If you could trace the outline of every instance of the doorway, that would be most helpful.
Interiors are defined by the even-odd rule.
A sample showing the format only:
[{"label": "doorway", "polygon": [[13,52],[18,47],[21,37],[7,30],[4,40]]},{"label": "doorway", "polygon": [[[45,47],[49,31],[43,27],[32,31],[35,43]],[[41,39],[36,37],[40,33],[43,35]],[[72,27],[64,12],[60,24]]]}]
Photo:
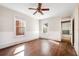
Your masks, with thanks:
[{"label": "doorway", "polygon": [[72,20],[62,21],[61,24],[61,28],[62,36],[62,40],[60,41],[66,41],[70,42],[74,47],[74,19]]}]

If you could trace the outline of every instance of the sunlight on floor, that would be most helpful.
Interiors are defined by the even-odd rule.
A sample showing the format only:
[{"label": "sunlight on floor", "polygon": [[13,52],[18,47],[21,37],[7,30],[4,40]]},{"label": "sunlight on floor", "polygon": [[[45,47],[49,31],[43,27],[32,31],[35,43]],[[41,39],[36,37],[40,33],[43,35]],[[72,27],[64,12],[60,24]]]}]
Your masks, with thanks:
[{"label": "sunlight on floor", "polygon": [[[49,53],[50,47],[48,41],[44,40],[43,42],[42,40],[42,54],[47,55]],[[45,47],[45,48],[44,49],[44,47]]]},{"label": "sunlight on floor", "polygon": [[51,42],[55,44],[59,45],[59,42],[54,41],[52,40],[48,40]]},{"label": "sunlight on floor", "polygon": [[24,53],[24,45],[17,47],[14,52],[14,55],[17,56],[22,55],[23,57]]},{"label": "sunlight on floor", "polygon": [[16,56],[24,56],[24,51],[21,52],[15,55]]}]

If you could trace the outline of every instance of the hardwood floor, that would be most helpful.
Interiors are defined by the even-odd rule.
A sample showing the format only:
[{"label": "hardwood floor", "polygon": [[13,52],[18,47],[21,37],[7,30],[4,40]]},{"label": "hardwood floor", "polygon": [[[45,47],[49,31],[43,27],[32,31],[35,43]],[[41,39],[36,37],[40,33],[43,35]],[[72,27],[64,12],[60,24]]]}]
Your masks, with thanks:
[{"label": "hardwood floor", "polygon": [[77,55],[75,51],[73,46],[70,44],[66,42],[61,42],[49,40],[43,39],[38,39],[36,40],[31,41],[24,43],[20,44],[6,48],[2,49],[0,49],[0,56],[76,56]]}]

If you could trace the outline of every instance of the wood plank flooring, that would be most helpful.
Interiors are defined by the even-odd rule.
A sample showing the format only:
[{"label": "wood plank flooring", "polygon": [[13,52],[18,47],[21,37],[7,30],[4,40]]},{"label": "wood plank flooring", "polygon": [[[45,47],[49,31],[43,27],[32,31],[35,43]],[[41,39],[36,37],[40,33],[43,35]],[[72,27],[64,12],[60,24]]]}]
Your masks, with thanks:
[{"label": "wood plank flooring", "polygon": [[69,44],[66,42],[61,42],[49,40],[43,39],[38,39],[24,43],[13,46],[7,48],[1,49],[0,50],[0,56],[77,56],[77,55],[74,48],[71,44]]}]

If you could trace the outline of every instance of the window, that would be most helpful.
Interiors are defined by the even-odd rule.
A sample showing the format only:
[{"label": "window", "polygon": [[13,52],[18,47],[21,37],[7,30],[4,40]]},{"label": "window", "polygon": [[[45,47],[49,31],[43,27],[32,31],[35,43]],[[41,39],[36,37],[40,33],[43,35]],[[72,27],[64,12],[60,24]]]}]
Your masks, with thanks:
[{"label": "window", "polygon": [[44,23],[46,24],[43,24],[43,33],[47,33],[48,29],[48,23]]},{"label": "window", "polygon": [[20,19],[16,19],[16,35],[24,35],[25,29],[25,22],[24,21]]}]

